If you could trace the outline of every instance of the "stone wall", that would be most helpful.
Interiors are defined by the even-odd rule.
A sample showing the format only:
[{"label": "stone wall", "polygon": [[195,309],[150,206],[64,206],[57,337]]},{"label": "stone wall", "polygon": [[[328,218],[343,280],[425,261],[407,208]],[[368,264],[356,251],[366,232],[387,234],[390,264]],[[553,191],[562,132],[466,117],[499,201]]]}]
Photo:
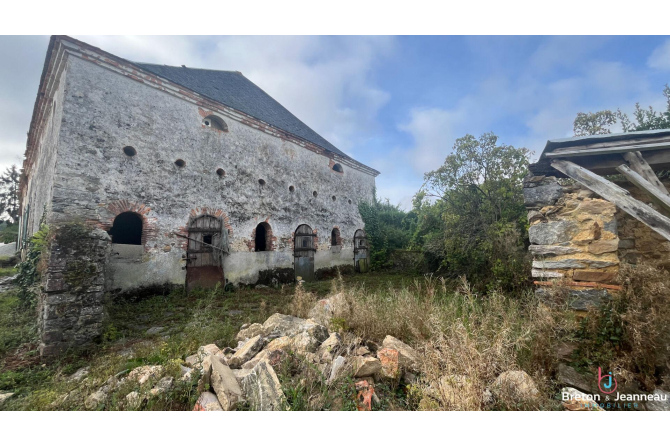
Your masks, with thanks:
[{"label": "stone wall", "polygon": [[110,238],[106,232],[98,229],[91,229],[81,224],[75,223],[52,227],[52,241],[45,255],[41,292],[38,299],[38,325],[41,339],[40,350],[41,355],[46,358],[56,356],[71,347],[82,347],[102,334],[105,265],[109,256]]},{"label": "stone wall", "polygon": [[[344,172],[333,171],[333,159],[233,119],[226,120],[227,132],[203,126],[203,114],[209,113],[197,105],[77,57],[68,56],[64,109],[53,188],[53,197],[48,222],[57,224],[77,218],[94,224],[101,229],[109,231],[116,216],[125,209],[141,214],[144,222],[143,254],[129,260],[118,256],[108,265],[107,279],[108,290],[126,290],[141,286],[184,283],[185,240],[174,233],[185,234],[189,215],[214,212],[223,218],[229,233],[230,253],[223,261],[226,280],[235,283],[256,283],[264,271],[293,268],[293,233],[300,224],[309,224],[317,235],[315,270],[353,264],[353,235],[364,226],[358,210],[358,202],[372,200],[374,175],[344,164]],[[253,236],[256,225],[267,221],[273,236],[273,250],[264,252],[253,252]],[[330,247],[330,235],[334,226],[339,228],[342,246]],[[127,146],[134,147],[137,155],[129,157],[122,150]],[[186,161],[184,168],[174,165],[177,158]],[[48,184],[50,177],[36,180]]]},{"label": "stone wall", "polygon": [[[528,210],[530,250],[533,256],[532,273],[534,280],[544,282],[559,279],[571,289],[572,307],[581,310],[608,297],[608,292],[602,285],[616,285],[620,263],[635,263],[641,260],[670,263],[670,243],[651,229],[584,187],[567,179],[558,180],[554,177],[530,176],[524,180],[524,200]],[[618,185],[629,190],[634,197],[646,202],[646,196],[634,186],[624,182]],[[549,295],[548,287],[541,287],[537,290],[540,295]]]}]

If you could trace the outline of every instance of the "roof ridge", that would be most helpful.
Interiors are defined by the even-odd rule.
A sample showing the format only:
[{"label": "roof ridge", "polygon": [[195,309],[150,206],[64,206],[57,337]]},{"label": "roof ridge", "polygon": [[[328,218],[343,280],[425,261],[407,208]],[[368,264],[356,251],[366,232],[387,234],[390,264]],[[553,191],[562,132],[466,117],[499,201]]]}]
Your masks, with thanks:
[{"label": "roof ridge", "polygon": [[172,68],[180,69],[181,68],[193,70],[212,71],[216,72],[235,73],[245,76],[239,71],[237,70],[226,70],[206,68],[193,67],[189,67],[184,65],[179,66],[164,64],[153,63],[136,61],[129,61],[134,64],[148,65],[165,67]]}]

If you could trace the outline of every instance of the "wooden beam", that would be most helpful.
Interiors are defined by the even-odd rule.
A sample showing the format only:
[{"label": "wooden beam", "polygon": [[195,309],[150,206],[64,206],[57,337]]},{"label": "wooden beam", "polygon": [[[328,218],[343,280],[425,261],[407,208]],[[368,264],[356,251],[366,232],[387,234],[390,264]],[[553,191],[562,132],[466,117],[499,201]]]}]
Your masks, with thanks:
[{"label": "wooden beam", "polygon": [[564,160],[553,160],[551,164],[554,168],[583,185],[605,199],[611,202],[628,214],[645,224],[668,240],[670,241],[670,218],[663,215],[649,206],[633,198],[628,191],[590,171],[574,163]]},{"label": "wooden beam", "polygon": [[661,192],[670,197],[668,191],[639,151],[634,152],[628,152],[623,154],[624,159],[627,161],[631,169],[649,182]]},{"label": "wooden beam", "polygon": [[623,153],[635,151],[670,149],[670,142],[658,142],[660,143],[644,144],[633,144],[618,146],[608,146],[600,148],[580,148],[572,147],[560,148],[544,154],[547,158],[559,158],[568,157],[587,156],[608,154],[617,153]]},{"label": "wooden beam", "polygon": [[652,200],[652,201],[662,209],[670,212],[670,195],[661,191],[645,178],[637,172],[633,171],[629,166],[623,164],[616,168],[622,174],[633,184],[644,191]]}]

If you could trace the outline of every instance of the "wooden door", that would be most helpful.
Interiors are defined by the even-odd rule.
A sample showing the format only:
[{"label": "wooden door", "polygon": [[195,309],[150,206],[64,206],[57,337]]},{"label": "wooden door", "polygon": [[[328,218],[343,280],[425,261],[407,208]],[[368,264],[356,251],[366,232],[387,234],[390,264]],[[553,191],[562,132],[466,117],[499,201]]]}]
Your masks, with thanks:
[{"label": "wooden door", "polygon": [[356,272],[364,273],[368,271],[369,266],[368,253],[368,245],[366,237],[364,231],[359,229],[355,232],[354,239],[354,266]]},{"label": "wooden door", "polygon": [[223,226],[222,219],[209,215],[204,215],[189,220],[188,233],[188,245],[186,257],[187,263],[187,272],[186,279],[188,292],[196,287],[213,288],[219,283],[221,287],[225,286],[223,267],[223,255],[227,252],[228,246],[227,230]]},{"label": "wooden door", "polygon": [[316,249],[314,240],[316,236],[313,232],[311,227],[307,225],[300,225],[296,230],[294,238],[294,267],[296,280],[314,281],[314,256]]}]

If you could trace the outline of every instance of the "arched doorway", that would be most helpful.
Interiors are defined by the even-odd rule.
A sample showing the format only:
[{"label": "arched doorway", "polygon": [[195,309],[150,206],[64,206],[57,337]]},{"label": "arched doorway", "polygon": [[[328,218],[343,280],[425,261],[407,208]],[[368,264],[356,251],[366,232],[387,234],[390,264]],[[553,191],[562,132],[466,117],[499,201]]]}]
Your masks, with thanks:
[{"label": "arched doorway", "polygon": [[316,236],[313,232],[310,226],[303,224],[296,229],[294,237],[294,267],[296,280],[314,281],[314,256],[316,249],[314,240]]},{"label": "arched doorway", "polygon": [[203,215],[189,219],[188,227],[188,244],[186,256],[186,273],[187,291],[197,287],[212,288],[219,284],[222,288],[225,284],[223,266],[223,256],[228,250],[228,234],[221,219],[210,215]]},{"label": "arched doorway", "polygon": [[142,239],[143,221],[141,216],[134,212],[124,212],[118,215],[117,215],[109,232],[112,238],[112,243],[116,244],[133,245],[142,245]]},{"label": "arched doorway", "polygon": [[369,266],[368,259],[368,245],[365,233],[361,228],[355,232],[354,237],[354,267],[356,272],[364,273],[368,271]]}]

